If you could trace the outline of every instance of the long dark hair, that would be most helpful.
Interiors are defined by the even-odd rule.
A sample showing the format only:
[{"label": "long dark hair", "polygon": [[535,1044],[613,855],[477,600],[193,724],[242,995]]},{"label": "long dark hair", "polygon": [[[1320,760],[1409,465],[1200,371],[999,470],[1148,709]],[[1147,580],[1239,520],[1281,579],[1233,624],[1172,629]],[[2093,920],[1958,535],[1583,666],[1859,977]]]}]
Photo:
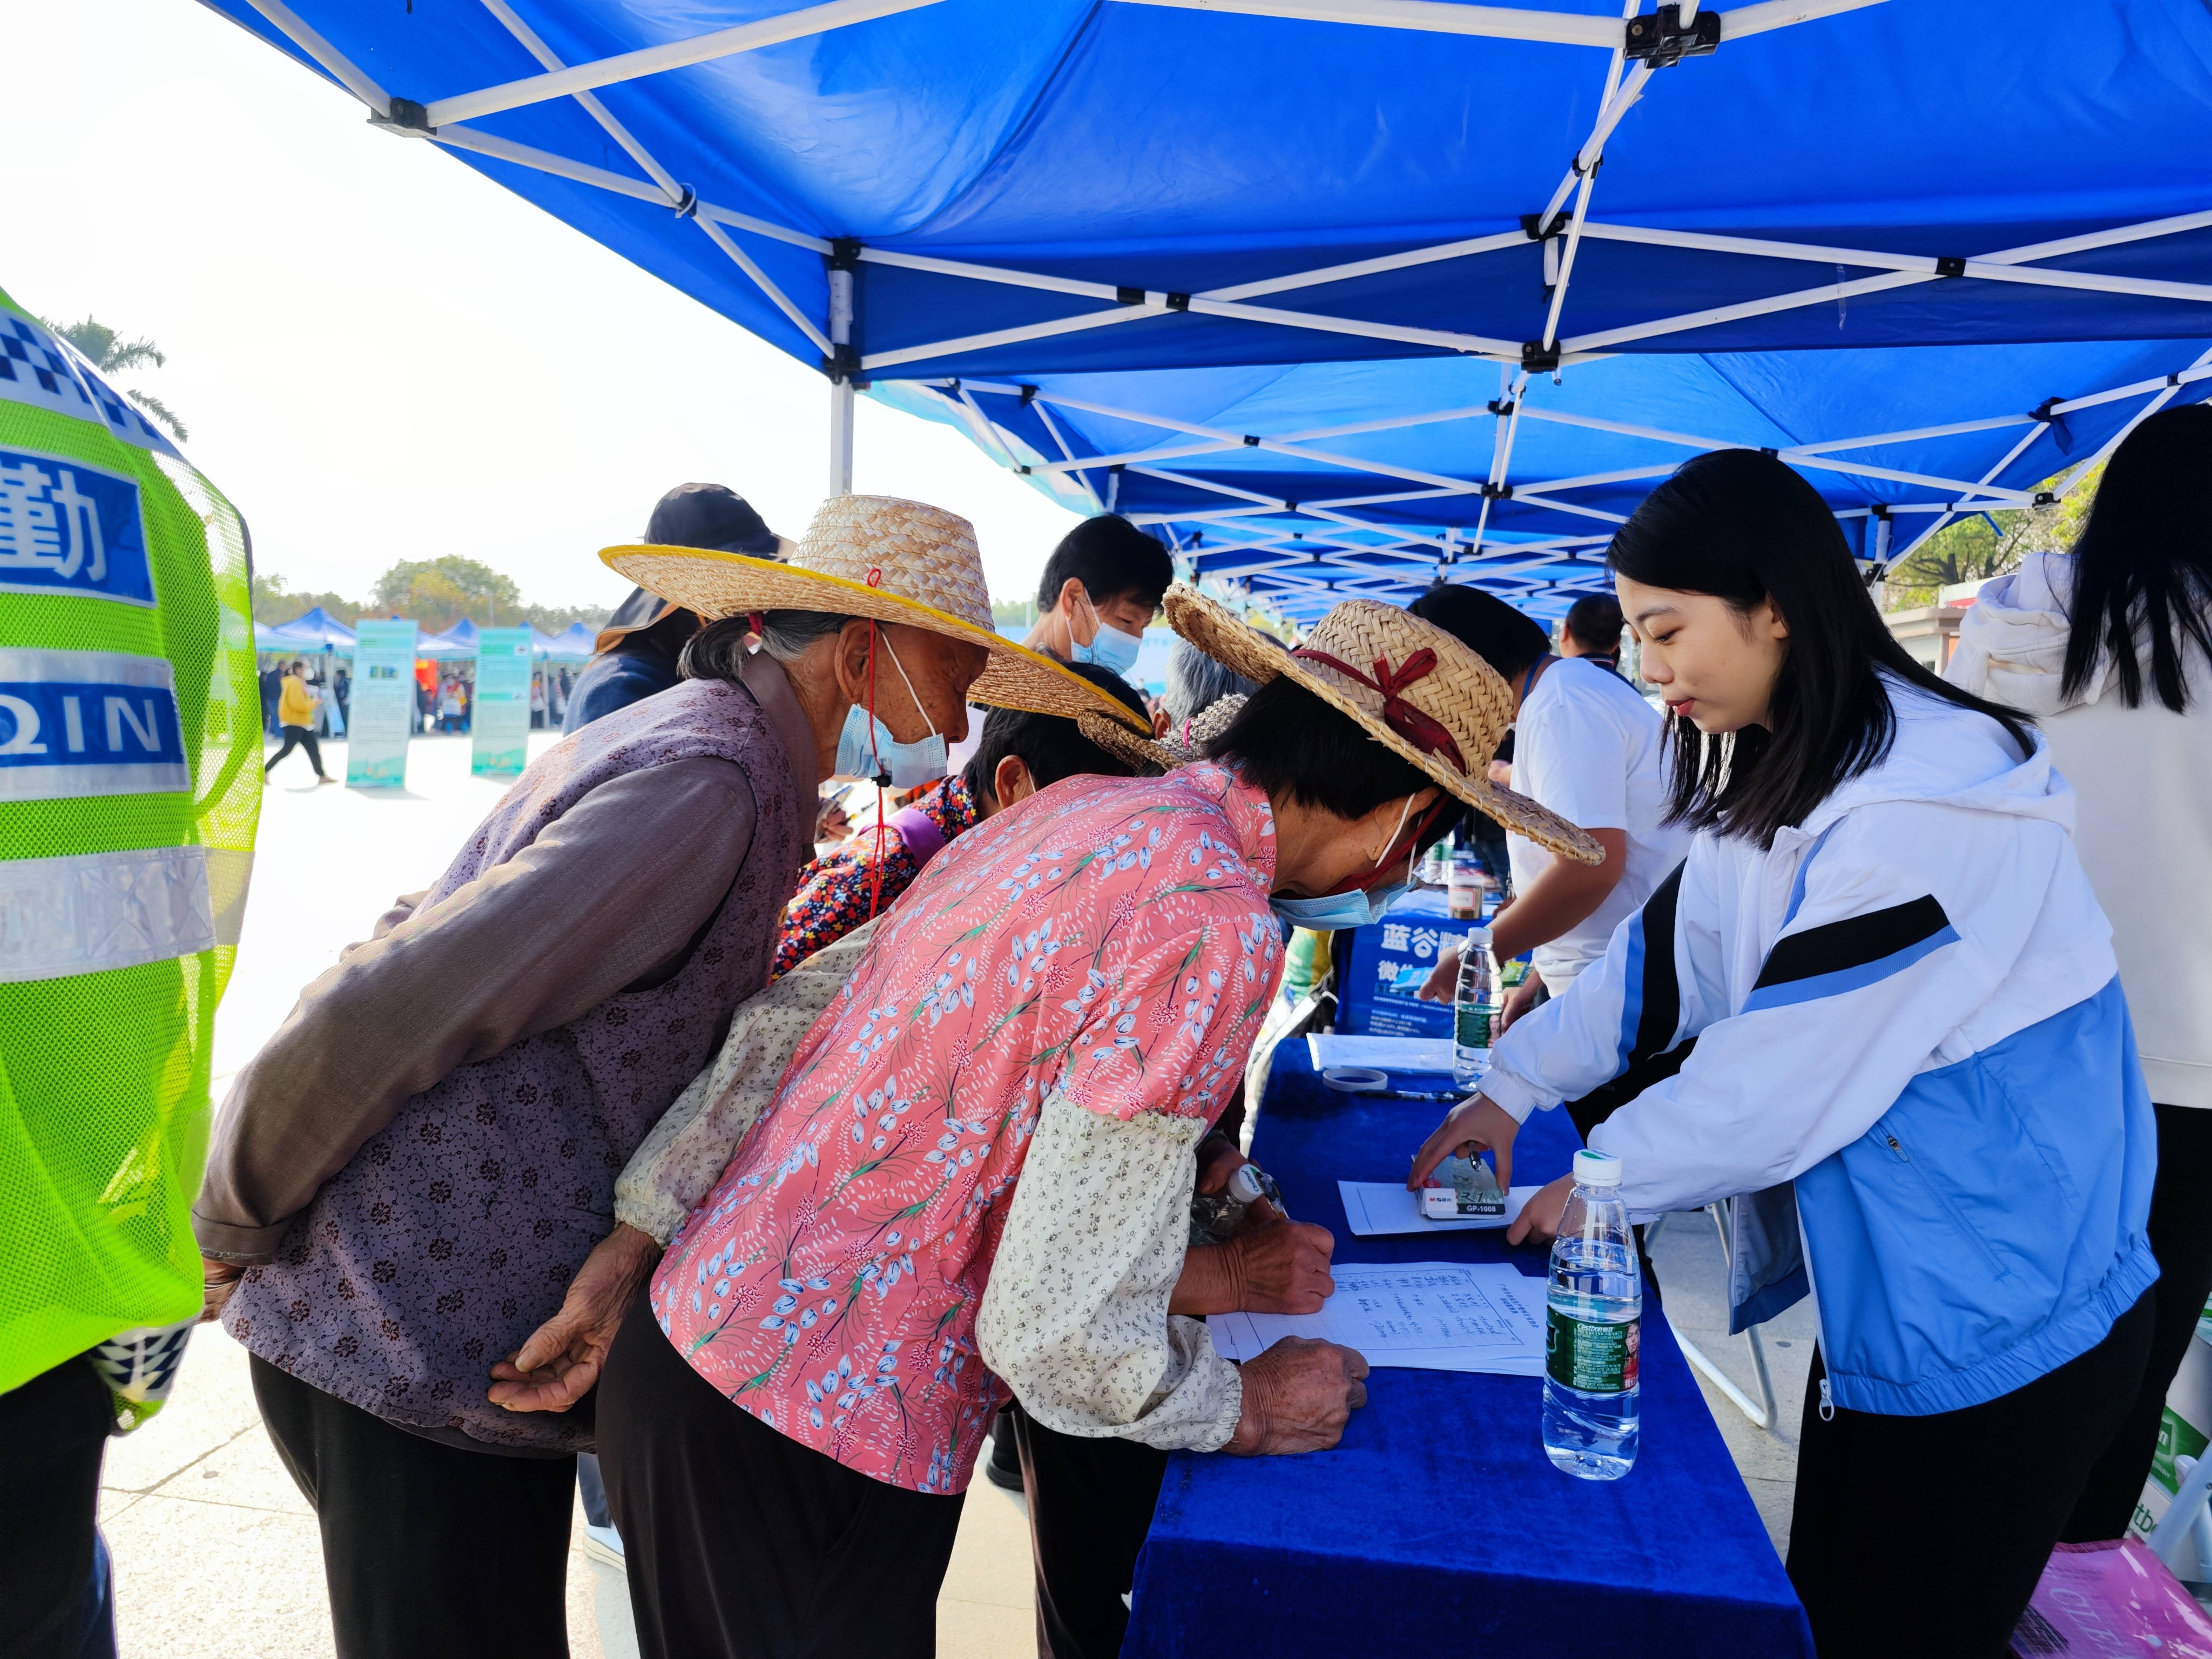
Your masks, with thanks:
[{"label": "long dark hair", "polygon": [[1770,845],[1778,829],[1802,823],[1834,790],[1884,758],[1895,738],[1895,714],[1878,670],[1932,696],[1994,719],[2025,752],[2033,746],[2029,720],[1948,684],[1909,657],[1882,622],[1830,509],[1810,484],[1781,460],[1758,451],[1726,449],[1690,459],[1649,495],[1613,540],[1607,558],[1613,571],[1645,586],[1718,597],[1742,617],[1769,599],[1791,629],[1769,708],[1770,725],[1708,740],[1689,720],[1670,716],[1669,820]]},{"label": "long dark hair", "polygon": [[2145,691],[2137,634],[2148,633],[2152,688],[2161,704],[2179,714],[2191,701],[2185,659],[2189,641],[2212,658],[2212,406],[2199,404],[2162,410],[2139,424],[2112,453],[2075,548],[2075,590],[2069,601],[2071,622],[2061,683],[2062,696],[2071,699],[2087,689],[2102,651],[2110,654],[2126,707],[2140,707]]}]

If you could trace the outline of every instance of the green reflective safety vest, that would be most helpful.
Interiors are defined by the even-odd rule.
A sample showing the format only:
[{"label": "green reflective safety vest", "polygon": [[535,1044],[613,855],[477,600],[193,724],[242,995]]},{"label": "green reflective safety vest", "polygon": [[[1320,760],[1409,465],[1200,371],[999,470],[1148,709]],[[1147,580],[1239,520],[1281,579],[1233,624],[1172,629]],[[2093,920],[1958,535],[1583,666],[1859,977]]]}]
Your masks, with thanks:
[{"label": "green reflective safety vest", "polygon": [[213,1017],[236,951],[260,798],[261,733],[244,524],[228,501],[143,417],[33,319],[0,292],[0,1392],[124,1332],[191,1319],[201,1303],[201,1272],[188,1217],[206,1152]]}]

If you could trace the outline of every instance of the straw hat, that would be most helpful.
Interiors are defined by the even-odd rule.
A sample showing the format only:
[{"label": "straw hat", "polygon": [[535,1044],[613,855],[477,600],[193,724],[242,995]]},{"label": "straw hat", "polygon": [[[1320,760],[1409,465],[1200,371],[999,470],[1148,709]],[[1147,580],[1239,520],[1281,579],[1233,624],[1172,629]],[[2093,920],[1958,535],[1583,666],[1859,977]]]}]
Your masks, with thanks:
[{"label": "straw hat", "polygon": [[925,504],[881,496],[842,495],[823,502],[805,537],[785,561],[669,546],[619,546],[603,550],[602,561],[642,586],[711,621],[751,612],[792,609],[830,612],[915,626],[982,647],[991,654],[985,672],[968,692],[970,702],[1072,717],[1101,712],[1135,729],[1146,729],[1133,711],[1053,660],[996,633],[973,527],[963,518]]},{"label": "straw hat", "polygon": [[1588,865],[1602,864],[1606,854],[1593,836],[1528,799],[1488,782],[1486,768],[1514,715],[1510,690],[1485,659],[1457,637],[1402,609],[1372,600],[1352,599],[1336,605],[1314,626],[1302,647],[1288,653],[1258,638],[1233,613],[1180,583],[1168,591],[1164,602],[1168,621],[1178,634],[1216,660],[1260,684],[1285,674],[1359,725],[1369,735],[1503,826],[1564,857]]},{"label": "straw hat", "polygon": [[1135,767],[1170,770],[1200,756],[1208,744],[1231,724],[1249,699],[1245,694],[1235,693],[1220,697],[1194,718],[1170,730],[1160,739],[1138,737],[1119,724],[1087,714],[1078,718],[1079,729],[1097,745]]}]

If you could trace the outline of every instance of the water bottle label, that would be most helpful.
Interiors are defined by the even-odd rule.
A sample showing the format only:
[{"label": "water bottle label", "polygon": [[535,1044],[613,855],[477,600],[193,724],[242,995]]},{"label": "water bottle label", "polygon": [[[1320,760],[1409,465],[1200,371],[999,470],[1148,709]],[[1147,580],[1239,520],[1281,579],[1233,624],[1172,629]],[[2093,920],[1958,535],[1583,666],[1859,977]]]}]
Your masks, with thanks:
[{"label": "water bottle label", "polygon": [[1455,1010],[1455,1042],[1458,1047],[1488,1049],[1492,1045],[1492,1034],[1495,1008],[1488,1004],[1462,1004]]},{"label": "water bottle label", "polygon": [[1641,1319],[1614,1322],[1578,1320],[1556,1308],[1547,1309],[1547,1370],[1552,1381],[1583,1393],[1619,1394],[1638,1387]]}]

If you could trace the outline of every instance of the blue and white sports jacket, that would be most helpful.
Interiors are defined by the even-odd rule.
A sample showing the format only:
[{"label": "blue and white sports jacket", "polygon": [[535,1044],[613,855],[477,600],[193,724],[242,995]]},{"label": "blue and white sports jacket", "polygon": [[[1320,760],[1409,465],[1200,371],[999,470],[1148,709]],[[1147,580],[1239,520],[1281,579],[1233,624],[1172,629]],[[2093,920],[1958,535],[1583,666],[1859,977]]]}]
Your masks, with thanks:
[{"label": "blue and white sports jacket", "polygon": [[1915,1416],[1968,1407],[2008,1393],[2093,1347],[2158,1275],[2144,1232],[2155,1162],[2155,1126],[2104,918],[2072,846],[2073,794],[2039,743],[2024,759],[1996,722],[1890,680],[1899,726],[1892,752],[1764,851],[1750,841],[1700,833],[1685,862],[1615,933],[1604,960],[1499,1040],[1483,1091],[1514,1116],[1589,1094],[1636,1066],[1654,1079],[1593,1133],[1590,1144],[1621,1158],[1631,1209],[1652,1213],[1734,1199],[1733,1328],[1769,1318],[1813,1291],[1832,1403],[1856,1410]]}]

